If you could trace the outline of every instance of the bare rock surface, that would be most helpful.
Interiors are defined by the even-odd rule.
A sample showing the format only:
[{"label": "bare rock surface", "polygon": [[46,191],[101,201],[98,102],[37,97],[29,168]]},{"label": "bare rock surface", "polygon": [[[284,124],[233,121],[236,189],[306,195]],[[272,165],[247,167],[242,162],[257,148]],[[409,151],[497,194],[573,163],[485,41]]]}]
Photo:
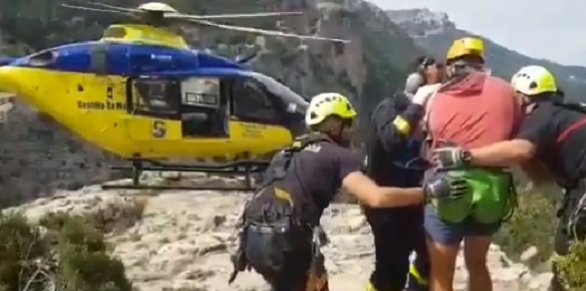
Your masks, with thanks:
[{"label": "bare rock surface", "polygon": [[[229,261],[229,251],[233,245],[233,228],[248,193],[234,192],[196,191],[169,191],[157,193],[141,191],[103,190],[93,185],[77,191],[62,192],[52,198],[42,198],[12,210],[20,210],[33,220],[50,211],[65,211],[77,213],[101,212],[120,220],[127,214],[122,209],[142,208],[142,218],[123,231],[115,231],[107,236],[113,247],[114,255],[120,257],[126,266],[128,275],[139,290],[149,291],[172,290],[205,290],[209,291],[248,290],[265,290],[266,286],[260,276],[253,272],[242,272],[231,287],[226,284],[232,267]],[[334,204],[326,212],[322,221],[331,241],[324,249],[330,274],[331,290],[363,290],[373,266],[374,252],[370,230],[360,210],[356,205]],[[494,291],[535,290],[546,290],[550,279],[550,273],[534,274],[523,264],[511,262],[497,246],[493,245],[490,249],[488,260],[494,283]],[[460,255],[455,282],[456,290],[466,290],[467,275],[463,259]]]}]

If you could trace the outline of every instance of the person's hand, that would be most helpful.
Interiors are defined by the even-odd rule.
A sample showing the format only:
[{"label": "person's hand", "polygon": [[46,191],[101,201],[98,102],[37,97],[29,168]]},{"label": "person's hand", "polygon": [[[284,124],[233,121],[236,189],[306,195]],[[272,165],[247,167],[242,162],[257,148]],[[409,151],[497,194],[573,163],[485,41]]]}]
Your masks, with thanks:
[{"label": "person's hand", "polygon": [[424,192],[426,197],[430,197],[438,199],[457,199],[468,193],[470,191],[470,187],[468,183],[464,178],[458,177],[454,177],[450,176],[444,171],[440,171],[434,170],[433,173],[427,174],[423,182],[423,186]]},{"label": "person's hand", "polygon": [[412,99],[412,103],[417,104],[423,106],[425,106],[428,100],[438,91],[441,86],[441,84],[437,83],[439,84],[425,85],[421,87],[420,87],[414,95]]},{"label": "person's hand", "polygon": [[467,164],[470,160],[470,152],[458,147],[444,147],[433,150],[432,155],[432,163],[436,168],[441,169],[456,169],[461,167]]}]

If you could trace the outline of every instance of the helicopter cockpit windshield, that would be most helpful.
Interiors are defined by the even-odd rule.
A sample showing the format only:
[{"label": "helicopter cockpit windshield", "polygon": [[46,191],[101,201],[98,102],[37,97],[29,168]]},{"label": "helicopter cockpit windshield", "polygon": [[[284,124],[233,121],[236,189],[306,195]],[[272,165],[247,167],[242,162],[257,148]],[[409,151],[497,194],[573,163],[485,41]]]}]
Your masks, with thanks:
[{"label": "helicopter cockpit windshield", "polygon": [[299,95],[283,84],[268,76],[255,72],[247,72],[246,76],[250,77],[257,82],[257,84],[264,88],[265,93],[270,94],[277,99],[283,113],[280,117],[282,123],[296,134],[302,134],[306,129],[304,122],[304,116],[309,104],[309,102]]},{"label": "helicopter cockpit windshield", "polygon": [[288,87],[272,78],[262,74],[255,72],[248,72],[247,76],[248,75],[253,78],[260,83],[265,86],[266,90],[279,97],[285,102],[287,107],[287,111],[291,113],[298,113],[305,114],[306,110],[310,103],[301,96],[293,91]]}]

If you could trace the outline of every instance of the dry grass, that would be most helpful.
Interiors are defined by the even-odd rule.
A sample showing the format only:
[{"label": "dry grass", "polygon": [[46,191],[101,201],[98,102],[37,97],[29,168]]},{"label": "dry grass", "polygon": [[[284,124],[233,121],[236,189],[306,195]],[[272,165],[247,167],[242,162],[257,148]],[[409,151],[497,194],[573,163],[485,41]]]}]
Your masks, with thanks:
[{"label": "dry grass", "polygon": [[101,209],[91,216],[95,225],[105,233],[119,233],[131,227],[141,220],[145,209],[149,200],[149,196],[145,195],[139,195],[135,196],[129,196],[124,199],[130,200],[129,203],[115,205],[111,204]]}]

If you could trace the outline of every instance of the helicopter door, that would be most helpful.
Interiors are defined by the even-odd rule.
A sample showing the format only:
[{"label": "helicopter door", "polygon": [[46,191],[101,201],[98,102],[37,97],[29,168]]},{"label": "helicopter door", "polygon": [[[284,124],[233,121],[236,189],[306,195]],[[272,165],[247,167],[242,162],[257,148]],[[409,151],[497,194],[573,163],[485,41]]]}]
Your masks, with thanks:
[{"label": "helicopter door", "polygon": [[220,138],[229,136],[228,121],[228,116],[227,95],[222,93],[226,86],[224,86],[219,78],[199,77],[193,77],[181,81],[181,113],[182,133],[185,138],[190,138],[213,137]]},{"label": "helicopter door", "polygon": [[180,105],[180,89],[178,81],[171,79],[152,77],[141,77],[134,79],[130,79],[127,84],[127,92],[128,112],[135,116],[127,120],[127,127],[130,137],[135,140],[150,140],[154,139],[175,140],[181,140]]}]

